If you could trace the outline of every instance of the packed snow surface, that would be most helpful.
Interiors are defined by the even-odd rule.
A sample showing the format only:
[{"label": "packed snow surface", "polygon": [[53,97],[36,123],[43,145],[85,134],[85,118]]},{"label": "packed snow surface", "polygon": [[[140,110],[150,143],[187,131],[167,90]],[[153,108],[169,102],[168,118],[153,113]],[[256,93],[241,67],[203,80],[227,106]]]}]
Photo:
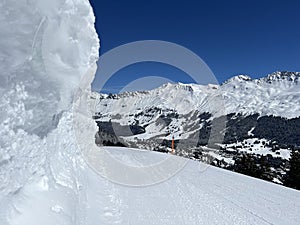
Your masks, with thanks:
[{"label": "packed snow surface", "polygon": [[[60,186],[57,182],[53,188],[47,174],[38,180],[34,179],[12,197],[14,206],[9,212],[11,224],[24,224],[28,225],[39,224],[90,224],[129,224],[133,225],[182,224],[293,224],[300,224],[299,212],[300,208],[300,192],[260,180],[202,164],[189,160],[185,167],[171,178],[161,183],[149,186],[134,187],[113,183],[100,176],[91,169],[87,167],[81,170],[79,178],[65,167],[57,165],[60,169],[58,181],[64,181]],[[153,152],[118,148],[105,148],[110,154],[121,162],[133,167],[147,166],[151,163],[165,160],[166,155]],[[75,178],[77,182],[78,188],[74,193],[74,187],[65,184],[72,183]]]}]

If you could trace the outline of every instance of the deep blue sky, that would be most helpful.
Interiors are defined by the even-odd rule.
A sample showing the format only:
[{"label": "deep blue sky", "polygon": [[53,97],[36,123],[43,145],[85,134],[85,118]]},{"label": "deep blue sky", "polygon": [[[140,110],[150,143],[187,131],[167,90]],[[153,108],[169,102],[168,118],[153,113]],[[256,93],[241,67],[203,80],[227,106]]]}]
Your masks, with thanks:
[{"label": "deep blue sky", "polygon": [[[261,77],[278,70],[300,71],[300,1],[274,1],[270,0],[254,1],[207,0],[189,1],[150,0],[146,1],[136,0],[131,1],[117,0],[89,0],[92,4],[96,18],[96,28],[101,40],[100,55],[118,46],[129,42],[143,40],[162,40],[176,43],[190,49],[203,59],[211,69],[220,83],[237,74],[247,74],[254,78]],[[105,86],[105,92],[116,92],[131,81],[144,76],[163,76],[174,81],[193,82],[190,78],[178,69],[158,63],[139,63],[125,68],[116,73]],[[93,89],[98,89],[96,84]]]}]

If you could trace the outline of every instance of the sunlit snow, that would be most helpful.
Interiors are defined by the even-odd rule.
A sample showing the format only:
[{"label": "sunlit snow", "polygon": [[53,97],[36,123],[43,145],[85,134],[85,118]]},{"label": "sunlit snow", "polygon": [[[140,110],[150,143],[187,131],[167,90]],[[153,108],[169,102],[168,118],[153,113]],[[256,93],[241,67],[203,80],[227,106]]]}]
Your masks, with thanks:
[{"label": "sunlit snow", "polygon": [[12,0],[0,2],[0,28],[1,32],[0,45],[0,92],[1,96],[0,105],[0,225],[51,225],[134,224],[138,225],[177,224],[300,224],[300,192],[277,185],[194,162],[174,156],[130,149],[114,148],[101,149],[109,152],[113,158],[128,166],[137,168],[154,165],[169,158],[174,162],[182,163],[182,169],[165,181],[154,185],[134,187],[114,183],[102,176],[87,164],[89,159],[83,153],[93,154],[89,151],[94,140],[96,125],[91,118],[81,117],[78,109],[85,110],[80,105],[80,97],[88,99],[98,53],[99,43],[94,27],[94,18],[91,6],[87,0]]}]

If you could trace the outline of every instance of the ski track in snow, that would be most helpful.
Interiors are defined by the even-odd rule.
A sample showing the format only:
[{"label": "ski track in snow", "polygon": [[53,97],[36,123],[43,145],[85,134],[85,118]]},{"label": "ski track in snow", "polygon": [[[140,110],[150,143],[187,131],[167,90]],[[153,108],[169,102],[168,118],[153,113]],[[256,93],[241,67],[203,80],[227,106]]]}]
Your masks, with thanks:
[{"label": "ski track in snow", "polygon": [[[156,185],[144,187],[131,187],[115,184],[89,171],[87,177],[88,182],[87,189],[87,203],[86,214],[88,219],[86,224],[129,224],[133,225],[146,224],[236,224],[299,224],[300,220],[298,213],[300,209],[300,192],[271,183],[220,169],[214,167],[210,167],[203,172],[198,171],[199,163],[190,160],[186,167],[173,177],[166,181]],[[120,148],[112,148],[114,153],[130,155],[131,150]],[[156,159],[158,154],[153,153]],[[151,153],[146,155],[151,158]],[[142,159],[140,164],[145,164]],[[135,161],[139,159],[133,156]]]}]

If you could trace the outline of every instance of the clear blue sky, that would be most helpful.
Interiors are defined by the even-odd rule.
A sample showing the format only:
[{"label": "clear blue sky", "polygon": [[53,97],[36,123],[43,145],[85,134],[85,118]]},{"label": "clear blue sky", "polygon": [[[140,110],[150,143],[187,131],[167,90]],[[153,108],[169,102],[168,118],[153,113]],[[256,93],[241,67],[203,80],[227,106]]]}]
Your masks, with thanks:
[{"label": "clear blue sky", "polygon": [[[278,70],[300,71],[300,1],[274,1],[270,0],[254,1],[208,0],[188,1],[150,0],[146,1],[136,0],[131,1],[117,0],[90,0],[96,16],[96,28],[101,40],[100,55],[118,46],[129,42],[143,40],[162,40],[176,43],[190,49],[203,59],[213,72],[220,83],[235,75],[246,74],[254,78],[261,77]],[[116,92],[131,81],[144,76],[163,76],[174,81],[187,82],[193,82],[188,76],[178,69],[159,63],[139,63],[125,68],[116,73],[105,85],[105,92]],[[93,89],[98,89],[96,84]]]}]

